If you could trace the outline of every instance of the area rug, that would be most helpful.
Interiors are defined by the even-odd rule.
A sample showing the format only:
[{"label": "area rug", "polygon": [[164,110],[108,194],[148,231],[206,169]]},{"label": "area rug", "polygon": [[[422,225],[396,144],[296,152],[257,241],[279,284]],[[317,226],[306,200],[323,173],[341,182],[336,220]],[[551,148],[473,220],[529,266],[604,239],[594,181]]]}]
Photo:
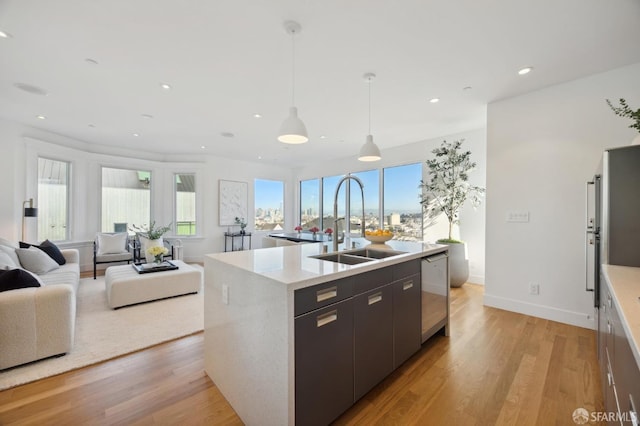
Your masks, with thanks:
[{"label": "area rug", "polygon": [[44,360],[0,372],[0,390],[2,390],[106,360],[191,334],[202,331],[204,322],[203,291],[193,295],[188,295],[125,307],[115,310],[108,308],[105,291],[104,276],[97,279],[87,278],[80,280],[77,301],[77,309],[75,342],[72,352],[63,356]]}]

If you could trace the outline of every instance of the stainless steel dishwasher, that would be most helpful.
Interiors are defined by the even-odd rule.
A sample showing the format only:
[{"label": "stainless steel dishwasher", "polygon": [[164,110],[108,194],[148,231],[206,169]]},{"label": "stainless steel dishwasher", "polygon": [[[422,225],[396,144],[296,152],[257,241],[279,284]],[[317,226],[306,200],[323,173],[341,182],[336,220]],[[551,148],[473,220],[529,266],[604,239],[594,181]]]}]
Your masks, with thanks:
[{"label": "stainless steel dishwasher", "polygon": [[444,331],[444,335],[449,335],[449,274],[448,255],[446,252],[432,255],[423,259],[421,263],[421,284],[422,316],[422,341],[423,343],[441,329]]}]

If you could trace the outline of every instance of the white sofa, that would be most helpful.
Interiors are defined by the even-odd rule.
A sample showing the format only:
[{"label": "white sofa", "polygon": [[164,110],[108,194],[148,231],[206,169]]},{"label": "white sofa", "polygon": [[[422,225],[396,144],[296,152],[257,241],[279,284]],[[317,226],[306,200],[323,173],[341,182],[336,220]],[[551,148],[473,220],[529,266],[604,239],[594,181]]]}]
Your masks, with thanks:
[{"label": "white sofa", "polygon": [[49,357],[71,352],[74,341],[76,310],[76,297],[80,275],[78,250],[74,249],[60,250],[67,262],[58,268],[45,274],[38,275],[45,286],[18,289],[0,292],[0,370]]}]

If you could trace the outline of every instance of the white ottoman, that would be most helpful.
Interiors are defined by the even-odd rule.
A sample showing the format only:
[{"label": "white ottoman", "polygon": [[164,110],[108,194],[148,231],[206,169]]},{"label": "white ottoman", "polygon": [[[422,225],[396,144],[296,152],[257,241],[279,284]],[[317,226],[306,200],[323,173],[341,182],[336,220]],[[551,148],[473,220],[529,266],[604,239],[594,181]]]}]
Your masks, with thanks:
[{"label": "white ottoman", "polygon": [[196,293],[201,289],[202,275],[201,271],[181,261],[171,261],[180,269],[167,271],[140,274],[130,265],[114,266],[106,268],[105,279],[105,284],[108,303],[111,308],[115,308],[159,299],[188,294]]}]

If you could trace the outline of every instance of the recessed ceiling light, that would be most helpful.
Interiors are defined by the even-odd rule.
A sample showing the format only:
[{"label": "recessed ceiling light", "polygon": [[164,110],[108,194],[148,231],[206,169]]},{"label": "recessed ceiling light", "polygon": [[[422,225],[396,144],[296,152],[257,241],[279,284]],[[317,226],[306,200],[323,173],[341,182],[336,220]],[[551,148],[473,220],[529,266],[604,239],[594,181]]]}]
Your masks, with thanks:
[{"label": "recessed ceiling light", "polygon": [[199,148],[204,149],[205,149],[207,148],[203,145]]},{"label": "recessed ceiling light", "polygon": [[26,92],[43,96],[47,96],[48,92],[45,90],[39,87],[28,84],[22,83],[14,83],[14,87],[15,87]]},{"label": "recessed ceiling light", "polygon": [[260,160],[262,159],[262,156],[259,155],[257,158]]},{"label": "recessed ceiling light", "polygon": [[326,139],[326,136],[325,135],[321,135],[320,138],[321,139]]},{"label": "recessed ceiling light", "polygon": [[228,138],[233,138],[235,135],[233,133],[229,132],[224,132],[220,133],[221,135],[222,136]]},{"label": "recessed ceiling light", "polygon": [[47,117],[43,115],[37,115],[36,118],[41,120],[45,120]]},{"label": "recessed ceiling light", "polygon": [[433,98],[428,101],[431,103],[436,103],[440,101],[440,99],[438,98]]},{"label": "recessed ceiling light", "polygon": [[171,90],[171,86],[169,84],[165,83],[161,83],[160,86],[162,89],[167,90]]},{"label": "recessed ceiling light", "polygon": [[139,137],[141,135],[138,133],[133,133],[132,135],[135,137]]},{"label": "recessed ceiling light", "polygon": [[531,67],[527,67],[520,69],[518,72],[519,75],[525,75],[531,72],[534,69]]},{"label": "recessed ceiling light", "polygon": [[0,31],[0,38],[8,38],[12,36],[10,34],[5,32],[1,30]]},{"label": "recessed ceiling light", "polygon": [[149,114],[142,114],[142,117],[148,119],[152,119],[154,118],[153,115]]},{"label": "recessed ceiling light", "polygon": [[85,58],[85,62],[92,65],[98,65],[98,61],[95,60],[91,58]]},{"label": "recessed ceiling light", "polygon": [[255,118],[262,118],[262,115],[258,113],[257,113],[252,116]]}]

